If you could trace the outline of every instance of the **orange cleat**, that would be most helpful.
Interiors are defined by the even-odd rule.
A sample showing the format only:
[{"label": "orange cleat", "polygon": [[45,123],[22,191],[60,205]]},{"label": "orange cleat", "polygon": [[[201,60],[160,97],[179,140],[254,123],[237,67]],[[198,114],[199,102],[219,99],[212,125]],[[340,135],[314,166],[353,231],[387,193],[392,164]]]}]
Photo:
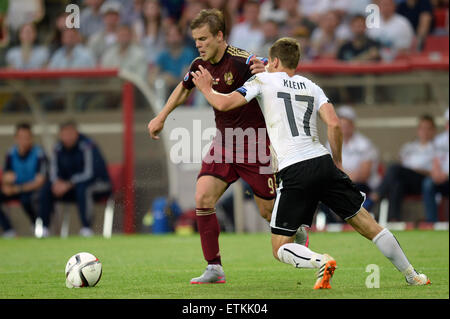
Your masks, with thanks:
[{"label": "orange cleat", "polygon": [[324,254],[324,258],[317,274],[317,280],[314,286],[314,289],[331,289],[331,287],[330,283],[335,270],[337,267],[336,261],[330,256],[326,254]]}]

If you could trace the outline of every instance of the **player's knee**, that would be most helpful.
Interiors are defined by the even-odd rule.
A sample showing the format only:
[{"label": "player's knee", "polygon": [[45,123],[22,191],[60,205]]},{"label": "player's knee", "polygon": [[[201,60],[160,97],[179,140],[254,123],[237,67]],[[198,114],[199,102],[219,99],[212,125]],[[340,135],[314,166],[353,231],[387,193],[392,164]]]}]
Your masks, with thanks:
[{"label": "player's knee", "polygon": [[196,191],[195,198],[196,206],[202,208],[211,208],[215,206],[216,202],[215,197],[205,192]]},{"label": "player's knee", "polygon": [[274,246],[273,248],[272,246],[272,250],[273,256],[274,258],[279,261],[278,251],[280,247],[278,246]]}]

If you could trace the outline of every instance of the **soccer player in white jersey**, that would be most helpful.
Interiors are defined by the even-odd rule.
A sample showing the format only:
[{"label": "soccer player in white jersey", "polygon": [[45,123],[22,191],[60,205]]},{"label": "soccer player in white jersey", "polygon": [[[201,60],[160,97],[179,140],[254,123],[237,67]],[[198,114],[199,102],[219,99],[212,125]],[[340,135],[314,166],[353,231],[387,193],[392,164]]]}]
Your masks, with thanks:
[{"label": "soccer player in white jersey", "polygon": [[[331,288],[330,282],[336,267],[336,262],[331,256],[314,252],[308,248],[293,242],[297,229],[303,225],[310,226],[318,203],[321,200],[362,235],[373,242],[378,248],[404,275],[409,285],[423,285],[431,283],[426,275],[418,273],[411,265],[393,234],[387,229],[380,226],[362,206],[365,196],[358,191],[348,176],[342,172],[341,154],[342,136],[338,118],[333,107],[320,87],[304,77],[295,74],[300,56],[300,46],[296,40],[291,38],[282,38],[275,42],[269,52],[268,72],[260,73],[252,77],[240,88],[230,94],[221,94],[212,89],[213,80],[207,69],[201,68],[193,74],[195,84],[211,105],[219,110],[226,111],[242,106],[255,97],[262,107],[270,139],[278,161],[277,186],[277,195],[271,219],[272,247],[274,258],[297,268],[318,268],[317,279],[313,289],[324,289]],[[331,154],[319,141],[316,121],[319,116],[327,126],[327,135],[331,148]]]}]

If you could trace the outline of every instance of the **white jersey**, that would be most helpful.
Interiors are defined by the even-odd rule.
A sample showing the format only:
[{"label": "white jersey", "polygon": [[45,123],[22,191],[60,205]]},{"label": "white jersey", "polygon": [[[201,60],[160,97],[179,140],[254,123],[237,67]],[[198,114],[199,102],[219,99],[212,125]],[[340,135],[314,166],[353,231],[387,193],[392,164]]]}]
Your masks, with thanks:
[{"label": "white jersey", "polygon": [[318,111],[322,105],[329,101],[321,88],[307,78],[297,75],[290,77],[284,72],[271,73],[266,72],[253,75],[238,91],[249,101],[256,97],[263,112],[271,144],[278,161],[278,171],[295,163],[331,153],[320,143],[317,128],[317,117]]}]

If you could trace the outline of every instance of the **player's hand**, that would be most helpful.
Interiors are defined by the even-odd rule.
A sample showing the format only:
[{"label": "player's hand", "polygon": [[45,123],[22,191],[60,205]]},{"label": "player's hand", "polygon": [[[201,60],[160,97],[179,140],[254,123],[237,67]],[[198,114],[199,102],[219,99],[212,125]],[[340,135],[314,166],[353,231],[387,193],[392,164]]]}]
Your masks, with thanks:
[{"label": "player's hand", "polygon": [[265,63],[255,56],[253,56],[250,60],[252,63],[250,67],[251,73],[254,74],[255,74],[267,71],[264,64]]},{"label": "player's hand", "polygon": [[193,82],[199,90],[203,92],[205,90],[212,88],[213,82],[214,80],[212,76],[209,71],[202,66],[200,64],[199,69],[199,70],[195,72],[191,72],[191,73],[193,77]]},{"label": "player's hand", "polygon": [[149,122],[148,126],[148,130],[150,135],[152,139],[157,140],[161,139],[160,138],[158,135],[162,130],[164,126],[164,121],[162,120],[157,116]]}]

